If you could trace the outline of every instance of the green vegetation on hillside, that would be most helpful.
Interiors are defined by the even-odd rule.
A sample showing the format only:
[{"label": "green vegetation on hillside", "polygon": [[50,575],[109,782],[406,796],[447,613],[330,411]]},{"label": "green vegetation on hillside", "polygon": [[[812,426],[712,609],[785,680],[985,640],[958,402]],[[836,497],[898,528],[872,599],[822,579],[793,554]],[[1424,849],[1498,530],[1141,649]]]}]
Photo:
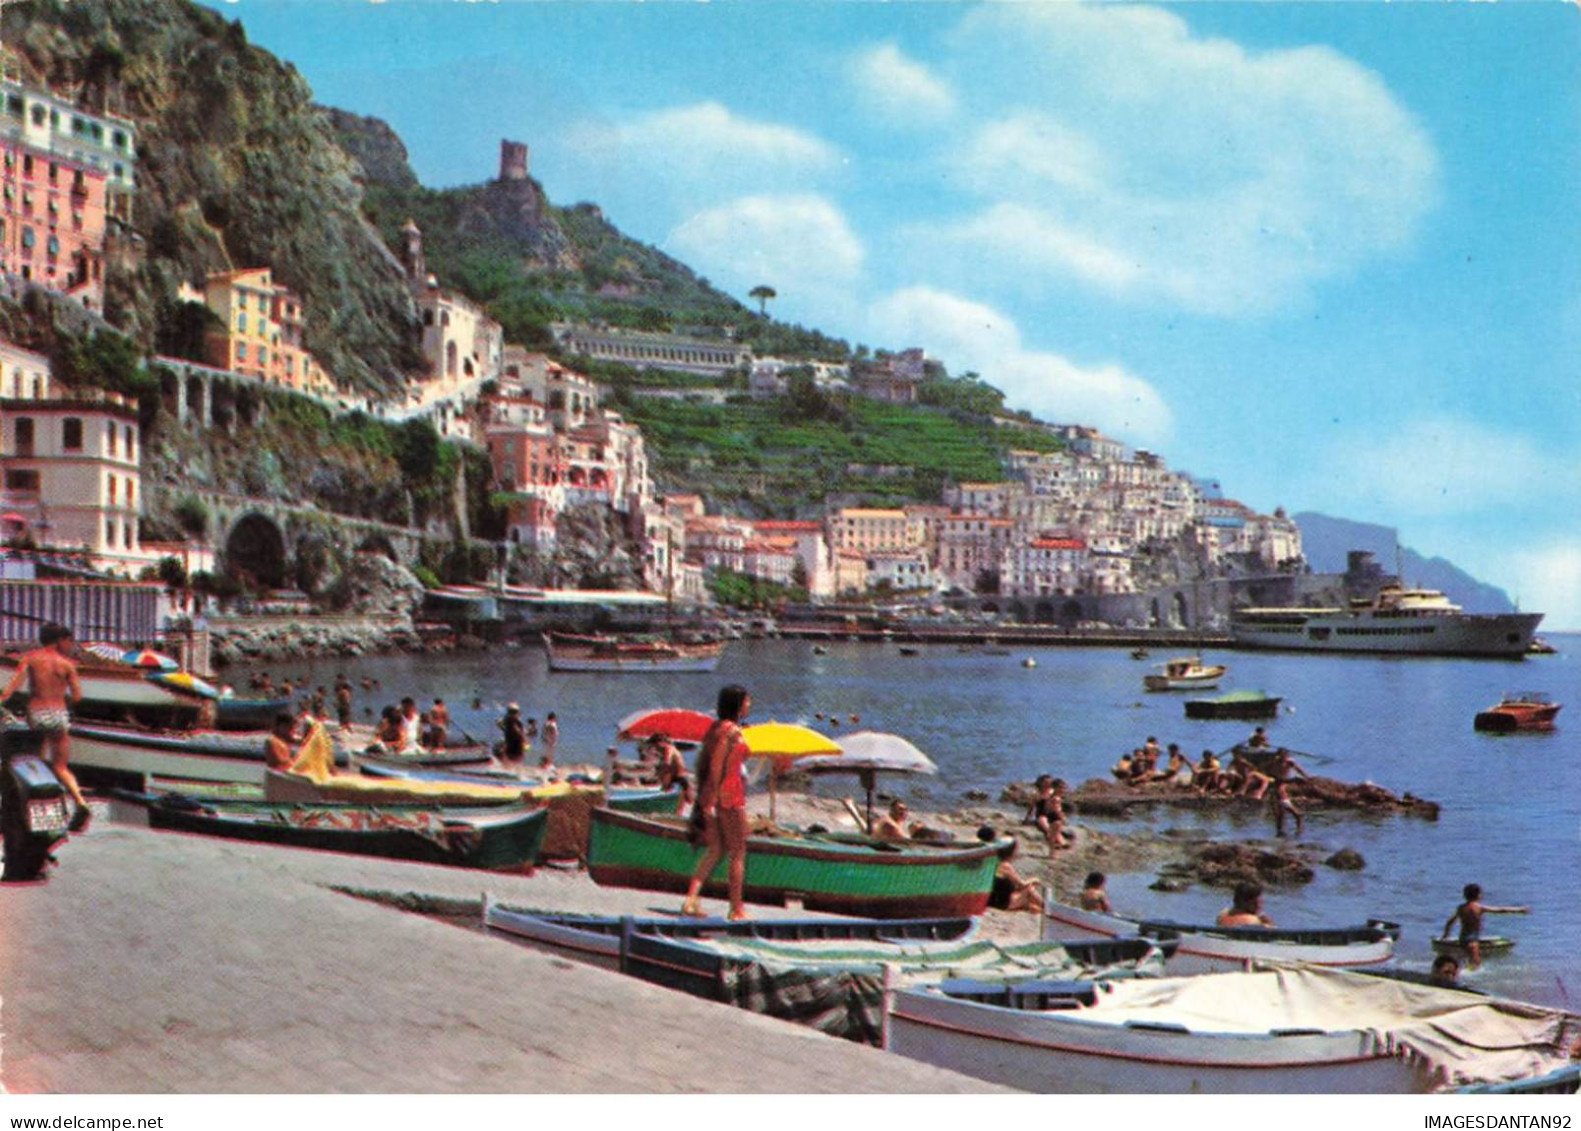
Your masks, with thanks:
[{"label": "green vegetation on hillside", "polygon": [[877,505],[894,505],[913,500],[937,500],[946,482],[1003,480],[1005,455],[1011,449],[1059,450],[1061,441],[1040,429],[996,426],[984,419],[922,407],[890,405],[854,397],[828,397],[817,408],[793,397],[758,402],[739,397],[723,407],[620,393],[613,400],[625,417],[640,426],[648,439],[655,477],[665,490],[701,493],[712,506],[761,515],[795,515],[815,512],[829,495]]}]

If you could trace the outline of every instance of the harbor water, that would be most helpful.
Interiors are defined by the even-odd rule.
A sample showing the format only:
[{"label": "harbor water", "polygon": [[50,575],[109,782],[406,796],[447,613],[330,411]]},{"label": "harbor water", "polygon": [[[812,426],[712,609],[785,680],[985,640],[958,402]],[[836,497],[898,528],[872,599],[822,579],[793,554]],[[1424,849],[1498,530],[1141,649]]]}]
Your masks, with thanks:
[{"label": "harbor water", "polygon": [[[1441,803],[1441,819],[1318,813],[1308,819],[1302,842],[1328,852],[1349,846],[1365,856],[1365,870],[1345,873],[1319,866],[1313,884],[1269,893],[1266,908],[1280,926],[1348,925],[1376,916],[1402,924],[1401,962],[1422,969],[1432,960],[1430,945],[1470,882],[1481,883],[1488,904],[1530,905],[1530,916],[1489,916],[1485,933],[1513,936],[1518,946],[1468,978],[1472,985],[1538,1002],[1581,1008],[1581,899],[1581,702],[1571,702],[1553,733],[1494,736],[1473,733],[1472,717],[1510,691],[1543,691],[1562,703],[1574,699],[1581,670],[1581,636],[1550,636],[1560,653],[1511,661],[1219,652],[1204,658],[1230,667],[1219,691],[1257,689],[1285,700],[1279,718],[1268,725],[1273,742],[1298,752],[1310,773],[1350,781],[1367,781]],[[753,719],[819,723],[816,714],[840,718],[834,734],[865,728],[901,733],[927,751],[941,767],[938,777],[882,782],[923,809],[959,809],[973,789],[997,799],[1004,785],[1049,771],[1076,785],[1107,773],[1117,756],[1155,734],[1161,743],[1177,742],[1194,761],[1206,747],[1222,751],[1249,734],[1252,723],[1185,720],[1182,694],[1144,694],[1141,679],[1165,653],[1135,661],[1127,649],[1014,647],[1007,656],[934,645],[904,657],[893,644],[828,643],[820,655],[806,641],[733,641],[713,675],[551,674],[537,646],[444,656],[391,656],[264,665],[276,678],[306,674],[314,687],[345,671],[357,684],[357,717],[411,693],[425,707],[442,695],[460,729],[492,739],[504,703],[516,700],[530,717],[559,716],[561,762],[602,761],[620,717],[641,708],[681,705],[710,711],[718,686],[739,681],[754,694]],[[1272,828],[1264,817],[1160,808],[1119,821],[1077,820],[1122,832],[1181,830],[1231,839],[1270,839]],[[1118,909],[1163,918],[1199,921],[1225,905],[1226,892],[1200,886],[1176,895],[1150,891],[1153,873],[1111,877],[1111,898]],[[255,668],[228,671],[240,688]],[[374,691],[360,688],[364,677],[381,681]]]}]

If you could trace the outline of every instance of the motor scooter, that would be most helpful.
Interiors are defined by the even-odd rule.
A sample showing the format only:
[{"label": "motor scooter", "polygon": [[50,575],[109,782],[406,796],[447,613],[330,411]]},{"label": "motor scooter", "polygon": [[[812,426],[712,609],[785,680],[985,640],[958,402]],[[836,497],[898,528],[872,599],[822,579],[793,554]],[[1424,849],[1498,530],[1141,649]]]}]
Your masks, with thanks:
[{"label": "motor scooter", "polygon": [[48,867],[56,862],[52,852],[57,844],[68,836],[70,820],[70,799],[63,784],[40,754],[44,737],[40,732],[10,722],[0,728],[0,832],[3,836],[4,856],[0,882],[25,882],[46,879]]}]

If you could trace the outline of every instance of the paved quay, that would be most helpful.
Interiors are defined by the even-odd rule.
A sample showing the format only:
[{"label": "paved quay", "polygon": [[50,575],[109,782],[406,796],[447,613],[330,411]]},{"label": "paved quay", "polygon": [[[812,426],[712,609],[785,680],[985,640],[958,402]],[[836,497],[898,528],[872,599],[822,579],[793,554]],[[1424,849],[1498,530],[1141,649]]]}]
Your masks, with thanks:
[{"label": "paved quay", "polygon": [[727,1006],[708,1002],[329,890],[329,884],[475,898],[483,891],[530,906],[622,914],[674,910],[674,897],[594,887],[584,876],[544,870],[529,878],[219,841],[118,826],[102,819],[61,849],[61,868],[47,885],[0,887],[0,1083],[11,1092],[887,1092],[988,1092],[994,1086]]}]

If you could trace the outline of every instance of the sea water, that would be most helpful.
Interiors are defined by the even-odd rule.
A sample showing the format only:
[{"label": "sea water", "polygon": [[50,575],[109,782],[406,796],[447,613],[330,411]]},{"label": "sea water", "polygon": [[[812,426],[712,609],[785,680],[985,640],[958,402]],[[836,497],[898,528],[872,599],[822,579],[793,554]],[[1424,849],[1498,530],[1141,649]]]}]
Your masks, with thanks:
[{"label": "sea water", "polygon": [[[1203,658],[1230,668],[1218,692],[1255,689],[1283,698],[1281,714],[1267,725],[1272,742],[1295,750],[1307,771],[1351,782],[1368,781],[1440,803],[1438,822],[1400,815],[1312,814],[1300,841],[1328,853],[1349,846],[1365,856],[1365,870],[1342,873],[1319,865],[1310,886],[1269,892],[1266,908],[1281,926],[1352,925],[1376,916],[1401,923],[1400,960],[1421,969],[1431,961],[1430,945],[1470,882],[1480,883],[1490,905],[1531,905],[1530,917],[1490,916],[1485,931],[1517,939],[1513,953],[1488,961],[1471,983],[1528,1000],[1581,1007],[1581,637],[1551,636],[1560,654],[1515,661],[1217,652]],[[927,752],[940,767],[938,777],[884,780],[881,787],[935,810],[960,807],[971,789],[996,799],[1005,784],[1049,772],[1075,784],[1107,774],[1118,755],[1155,735],[1162,744],[1177,742],[1194,762],[1206,747],[1220,752],[1249,735],[1252,723],[1186,720],[1182,705],[1189,693],[1145,694],[1141,679],[1166,652],[1138,662],[1127,649],[1011,647],[1009,656],[964,652],[952,645],[922,645],[918,656],[901,656],[895,644],[829,643],[821,656],[805,641],[733,641],[713,675],[549,673],[542,651],[534,646],[446,656],[392,656],[265,665],[276,677],[306,673],[315,687],[344,670],[357,686],[357,717],[411,693],[426,710],[436,695],[446,699],[458,729],[493,740],[504,703],[517,700],[528,717],[559,716],[561,762],[602,761],[621,717],[640,708],[682,706],[710,711],[719,685],[741,682],[753,695],[752,719],[818,723],[816,713],[842,720],[834,735],[868,728],[902,734]],[[1217,838],[1269,840],[1273,831],[1263,811],[1233,815],[1161,808],[1120,821],[1078,820],[1117,831],[1180,829]],[[1150,891],[1151,873],[1111,877],[1111,897],[1118,908],[1152,917],[1201,921],[1225,905],[1225,891],[1199,886],[1179,895]],[[1546,692],[1568,706],[1553,733],[1492,736],[1473,732],[1473,716],[1511,690]],[[380,688],[364,692],[362,678],[379,678]],[[240,681],[254,669],[227,673]]]}]

